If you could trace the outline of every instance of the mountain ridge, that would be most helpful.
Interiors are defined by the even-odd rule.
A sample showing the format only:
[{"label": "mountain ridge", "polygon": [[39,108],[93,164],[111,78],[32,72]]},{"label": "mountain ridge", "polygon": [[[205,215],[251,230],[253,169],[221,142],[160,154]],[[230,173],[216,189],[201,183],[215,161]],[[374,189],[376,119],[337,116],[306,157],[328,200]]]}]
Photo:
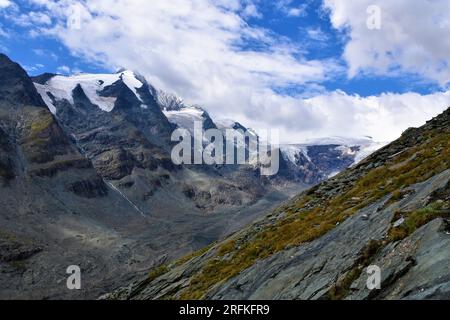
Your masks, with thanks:
[{"label": "mountain ridge", "polygon": [[[72,98],[68,98],[75,85],[87,86],[86,90],[90,92],[88,99],[94,103],[100,99],[95,97],[95,92],[92,88],[97,86],[97,92],[106,99],[110,99],[118,94],[112,95],[108,92],[114,83],[119,84],[125,73],[128,81],[122,82],[123,86],[131,90],[142,103],[141,95],[145,94],[152,97],[151,106],[156,101],[167,120],[175,127],[186,128],[193,134],[193,127],[194,121],[202,121],[204,130],[213,129],[239,129],[244,131],[251,130],[234,121],[232,123],[214,119],[201,107],[186,105],[181,98],[156,89],[141,76],[136,76],[134,72],[125,70],[111,75],[103,74],[83,74],[67,77],[59,76],[47,79],[45,83],[35,84],[51,109],[56,110],[49,98],[47,93],[49,92],[60,101],[67,101],[73,104]],[[352,158],[362,160],[360,156],[369,154],[357,151],[364,146],[337,143],[328,145],[328,150],[324,149],[325,153],[329,153],[331,168],[322,171],[313,164],[309,164],[308,168],[315,168],[316,173],[307,173],[304,166],[299,166],[296,162],[295,157],[303,158],[299,151],[295,151],[295,155],[287,156],[285,146],[281,146],[282,161],[288,161],[282,164],[285,180],[296,180],[309,184],[313,184],[339,171],[355,162],[343,159]],[[99,108],[108,112],[114,111],[115,107],[111,105],[102,107],[100,102]],[[160,146],[167,144],[168,133],[166,133],[165,143],[158,141],[151,141]],[[363,143],[368,146],[379,146],[367,139]],[[127,98],[128,103],[118,103],[117,106],[130,105],[132,98]],[[91,84],[81,83],[79,79],[88,79]],[[64,93],[59,92],[60,88],[65,88]],[[166,123],[162,128],[171,128]],[[304,161],[310,161],[306,154]],[[71,83],[70,88],[65,84],[66,82]],[[162,115],[156,115],[156,118],[161,119]],[[135,110],[140,109],[136,107],[128,110]],[[310,144],[306,148],[316,146]],[[333,169],[333,161],[337,161]],[[155,132],[161,132],[160,128]],[[139,83],[143,87],[138,87]]]}]

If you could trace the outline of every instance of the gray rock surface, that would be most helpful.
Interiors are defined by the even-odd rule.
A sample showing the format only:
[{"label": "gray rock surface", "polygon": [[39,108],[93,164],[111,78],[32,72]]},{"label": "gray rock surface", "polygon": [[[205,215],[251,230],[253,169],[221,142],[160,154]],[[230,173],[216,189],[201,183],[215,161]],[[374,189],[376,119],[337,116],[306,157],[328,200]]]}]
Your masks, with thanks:
[{"label": "gray rock surface", "polygon": [[[309,243],[280,252],[267,259],[259,261],[230,280],[211,289],[204,299],[218,299],[233,300],[248,299],[253,300],[276,299],[328,299],[330,290],[341,279],[357,264],[364,249],[374,241],[381,241],[387,237],[387,233],[393,223],[392,219],[395,211],[409,208],[420,207],[435,191],[447,187],[450,180],[450,169],[424,182],[413,186],[410,194],[401,201],[388,205],[389,197],[381,200],[363,209],[323,236]],[[363,270],[360,277],[352,281],[347,299],[441,299],[449,297],[449,282],[448,263],[450,256],[450,239],[448,222],[439,218],[428,223],[403,240],[389,244],[374,256],[370,265],[380,266],[382,277],[382,289],[371,291],[365,287],[369,275]],[[178,292],[189,285],[190,277],[199,271],[203,262],[213,254],[213,249],[183,265],[177,267],[153,281],[137,282],[103,297],[109,299],[159,299]]]},{"label": "gray rock surface", "polygon": [[[414,192],[405,199],[380,211],[386,201],[381,201],[361,210],[353,216],[324,236],[310,243],[279,254],[250,268],[209,296],[214,299],[322,299],[337,280],[354,265],[364,247],[372,241],[383,239],[390,228],[394,210],[409,208],[421,203],[435,191],[446,186],[450,179],[450,169],[428,181],[413,187]],[[450,236],[445,233],[446,225],[442,219],[437,219],[418,230],[412,235],[398,243],[389,244],[379,255],[372,264],[380,267],[382,271],[382,283],[383,293],[372,294],[371,298],[376,296],[391,299],[429,297],[448,297],[449,287],[448,261],[450,261]],[[361,294],[351,293],[349,299],[360,299],[369,298],[370,291],[365,288],[368,275],[364,271],[358,281],[358,288],[363,288]],[[432,291],[422,295],[416,293],[427,288]],[[361,218],[365,215],[369,215],[369,221]],[[401,284],[397,279],[402,276]],[[402,283],[410,281],[407,286]]]},{"label": "gray rock surface", "polygon": [[441,219],[436,219],[419,229],[409,237],[399,242],[390,244],[377,255],[372,264],[381,268],[381,290],[369,291],[366,286],[367,273],[363,272],[361,277],[356,280],[351,287],[352,292],[346,299],[450,299],[450,275],[449,271],[450,251],[450,238],[448,234],[449,226],[448,221]]}]

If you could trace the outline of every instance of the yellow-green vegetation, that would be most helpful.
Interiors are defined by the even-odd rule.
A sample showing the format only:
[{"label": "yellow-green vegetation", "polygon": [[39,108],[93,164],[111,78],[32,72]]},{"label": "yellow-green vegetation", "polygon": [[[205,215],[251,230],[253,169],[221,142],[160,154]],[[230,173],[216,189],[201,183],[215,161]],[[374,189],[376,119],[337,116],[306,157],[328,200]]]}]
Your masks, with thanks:
[{"label": "yellow-green vegetation", "polygon": [[368,266],[372,262],[373,258],[387,243],[385,241],[381,241],[371,240],[368,244],[362,251],[359,258],[355,263],[352,269],[345,274],[342,279],[341,279],[332,287],[328,293],[328,298],[332,300],[340,300],[344,298],[348,295],[351,286],[354,281],[359,278],[364,268]]},{"label": "yellow-green vegetation", "polygon": [[410,191],[408,190],[397,190],[393,192],[389,202],[389,204],[396,202],[403,199],[404,197],[410,193]]},{"label": "yellow-green vegetation", "polygon": [[54,119],[51,113],[46,110],[42,110],[44,111],[39,111],[37,115],[32,121],[30,127],[30,138],[36,138],[43,132],[51,127],[54,123]]},{"label": "yellow-green vegetation", "polygon": [[214,256],[207,260],[200,271],[191,278],[190,286],[181,292],[181,299],[202,299],[212,287],[228,280],[254,264],[257,260],[266,258],[277,252],[302,243],[309,242],[323,235],[355,213],[359,209],[365,207],[386,196],[418,182],[422,182],[443,171],[450,168],[450,133],[448,129],[442,133],[431,130],[422,133],[421,143],[387,159],[382,159],[383,163],[379,166],[368,171],[353,183],[349,183],[338,195],[326,197],[311,191],[296,199],[294,203],[281,209],[287,214],[275,222],[261,226],[260,228],[252,227],[242,232],[232,240],[227,241],[218,247]]},{"label": "yellow-green vegetation", "polygon": [[187,262],[202,255],[211,249],[216,243],[214,242],[208,246],[187,255],[174,262],[173,264],[169,265],[164,264],[157,267],[151,270],[150,271],[148,275],[147,281],[152,281],[157,278],[165,274],[170,271],[172,267],[176,267],[182,265]]},{"label": "yellow-green vegetation", "polygon": [[174,266],[178,266],[182,265],[187,262],[202,255],[207,252],[213,247],[216,245],[216,242],[214,242],[208,246],[201,249],[193,252],[179,259],[180,260],[175,261]]},{"label": "yellow-green vegetation", "polygon": [[400,226],[393,228],[389,231],[388,238],[391,241],[396,241],[404,239],[410,235],[419,228],[424,225],[438,217],[450,218],[450,211],[449,204],[443,201],[437,201],[432,203],[424,208],[410,212],[403,212],[399,211],[395,214],[394,218],[394,222],[399,220],[403,218],[404,222]]},{"label": "yellow-green vegetation", "polygon": [[166,273],[170,270],[167,265],[161,265],[151,270],[148,275],[148,279],[151,281],[157,278]]},{"label": "yellow-green vegetation", "polygon": [[24,152],[29,160],[36,163],[45,163],[53,160],[52,152],[48,151],[53,148],[55,144],[60,144],[59,138],[56,132],[52,133],[52,127],[56,124],[53,116],[49,111],[44,109],[45,110],[29,111],[34,113],[30,117],[27,128],[28,130],[26,137],[23,139],[22,144]]},{"label": "yellow-green vegetation", "polygon": [[440,200],[432,203],[424,208],[419,209],[411,212],[404,212],[400,211],[396,212],[392,222],[394,223],[403,218],[404,220],[400,226],[394,227],[389,230],[387,239],[378,241],[372,240],[363,250],[359,258],[355,263],[354,267],[344,275],[328,293],[328,297],[333,300],[337,300],[345,298],[350,291],[350,287],[355,280],[359,278],[364,268],[370,264],[377,253],[383,248],[390,243],[402,240],[409,236],[415,231],[429,222],[439,217],[446,218],[450,218],[450,210],[449,203]]},{"label": "yellow-green vegetation", "polygon": [[10,233],[2,230],[0,230],[0,240],[14,241],[14,242],[18,240],[16,235]]},{"label": "yellow-green vegetation", "polygon": [[9,265],[13,267],[15,269],[19,271],[23,271],[22,272],[26,270],[25,263],[26,262],[19,260],[15,260],[17,261],[13,261],[9,262]]}]

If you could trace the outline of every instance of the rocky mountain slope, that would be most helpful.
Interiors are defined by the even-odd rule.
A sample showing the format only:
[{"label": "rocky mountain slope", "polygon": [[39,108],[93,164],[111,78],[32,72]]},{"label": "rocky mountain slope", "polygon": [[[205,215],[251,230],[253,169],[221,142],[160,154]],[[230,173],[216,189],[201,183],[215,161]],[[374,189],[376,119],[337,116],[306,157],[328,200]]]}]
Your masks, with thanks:
[{"label": "rocky mountain slope", "polygon": [[[150,271],[146,278],[102,297],[109,299],[450,299],[450,276],[448,263],[450,255],[450,109],[420,128],[407,130],[401,138],[376,152],[356,166],[349,169],[290,200],[267,216],[225,240],[174,262],[162,265]],[[381,289],[371,290],[366,288],[367,267],[377,265],[381,271]]]},{"label": "rocky mountain slope", "polygon": [[[283,156],[279,175],[270,179],[263,178],[255,166],[175,166],[170,159],[170,133],[179,126],[189,126],[193,118],[180,116],[195,111],[204,121],[204,128],[214,127],[225,129],[226,125],[213,120],[204,110],[182,104],[178,98],[157,91],[142,77],[126,70],[114,74],[100,75],[83,74],[70,77],[46,74],[31,79],[21,67],[4,55],[0,55],[0,288],[0,298],[92,298],[145,273],[149,267],[156,266],[220,240],[241,229],[297,192],[324,179],[330,172],[353,164],[356,152],[346,152],[342,146],[333,145],[318,151],[295,147],[288,156]],[[66,287],[66,269],[69,265],[79,265],[83,272],[83,290],[70,292]],[[246,128],[233,122],[232,127]],[[188,122],[180,123],[180,117]]]}]

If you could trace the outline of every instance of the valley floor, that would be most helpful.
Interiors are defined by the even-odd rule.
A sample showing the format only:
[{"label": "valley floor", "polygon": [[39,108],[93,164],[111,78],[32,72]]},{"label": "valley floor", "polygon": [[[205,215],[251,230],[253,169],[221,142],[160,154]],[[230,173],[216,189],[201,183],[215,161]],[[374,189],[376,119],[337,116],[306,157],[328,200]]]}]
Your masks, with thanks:
[{"label": "valley floor", "polygon": [[[84,215],[68,214],[67,209],[41,214],[27,206],[15,203],[14,199],[21,188],[20,184],[15,182],[7,188],[2,189],[4,207],[0,220],[0,254],[4,259],[0,263],[0,299],[95,299],[125,283],[145,276],[152,267],[180,257],[220,240],[241,229],[263,216],[288,198],[287,194],[293,194],[301,190],[294,188],[288,192],[273,192],[249,207],[212,213],[192,212],[188,209],[182,210],[183,203],[176,203],[166,195],[157,195],[159,200],[150,214],[143,217],[136,212],[121,209],[126,207],[125,201],[116,195],[113,201],[116,205],[116,211],[103,210],[102,206],[109,207],[97,200],[95,209],[86,203]],[[82,278],[82,289],[71,291],[66,288],[66,268],[71,265],[81,266]],[[35,197],[24,197],[23,204],[37,202]],[[58,206],[52,200],[46,199],[45,207]]]}]

